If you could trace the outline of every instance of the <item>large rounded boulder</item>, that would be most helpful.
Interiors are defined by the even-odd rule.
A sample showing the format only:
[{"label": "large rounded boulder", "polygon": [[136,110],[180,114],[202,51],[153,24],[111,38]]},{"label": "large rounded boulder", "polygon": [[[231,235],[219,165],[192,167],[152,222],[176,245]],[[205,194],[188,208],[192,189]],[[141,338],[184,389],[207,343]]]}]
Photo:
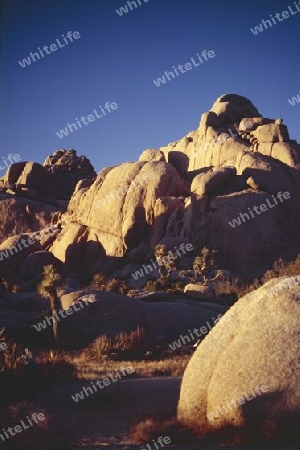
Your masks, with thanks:
[{"label": "large rounded boulder", "polygon": [[221,319],[216,326],[200,345],[188,365],[183,378],[178,409],[178,418],[181,423],[196,430],[201,436],[230,429],[248,438],[267,438],[279,440],[299,442],[300,438],[300,299],[299,277],[272,280],[259,289],[248,294],[236,303]]}]

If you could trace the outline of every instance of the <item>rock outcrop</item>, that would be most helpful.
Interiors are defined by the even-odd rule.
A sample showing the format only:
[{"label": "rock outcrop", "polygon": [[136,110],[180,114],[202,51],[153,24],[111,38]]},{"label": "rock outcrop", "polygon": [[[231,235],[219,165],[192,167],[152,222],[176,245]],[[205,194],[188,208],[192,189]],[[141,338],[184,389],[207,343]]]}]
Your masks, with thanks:
[{"label": "rock outcrop", "polygon": [[[78,157],[75,150],[65,150],[61,149],[56,151],[46,159],[43,166],[37,163],[31,162],[22,162],[14,164],[9,167],[4,177],[0,178],[0,189],[5,192],[21,197],[32,200],[42,201],[46,203],[58,206],[66,206],[68,201],[73,193],[76,185],[81,179],[93,179],[96,175],[94,169],[89,160],[85,156]],[[58,203],[65,200],[65,204]]]},{"label": "rock outcrop", "polygon": [[[143,329],[147,338],[152,342],[160,343],[167,346],[175,340],[179,340],[181,334],[187,335],[189,329],[204,326],[208,322],[212,326],[217,318],[226,312],[227,307],[203,302],[199,303],[188,300],[183,297],[166,294],[155,300],[151,298],[134,299],[115,293],[88,289],[75,291],[73,287],[61,289],[59,293],[63,312],[71,308],[73,313],[60,315],[60,333],[65,339],[67,344],[73,341],[84,345],[100,335],[113,336],[122,332],[130,332],[135,330],[139,327]],[[35,293],[20,294],[0,294],[0,328],[4,326],[9,334],[23,334],[34,333],[38,336],[38,324],[45,319],[37,319],[37,313],[46,312],[47,316],[51,316],[50,304],[47,300],[43,300]],[[40,330],[47,329],[50,335],[51,329],[51,321],[42,326]]]},{"label": "rock outcrop", "polygon": [[[184,424],[194,429],[202,435],[234,427],[238,433],[248,432],[247,438],[263,437],[274,438],[288,442],[292,439],[298,443],[300,438],[299,430],[300,408],[300,328],[299,324],[300,310],[300,290],[299,281],[292,283],[293,279],[280,279],[272,280],[259,289],[243,297],[223,316],[216,326],[200,345],[190,361],[184,374],[178,407],[178,419]],[[282,285],[283,280],[288,288],[281,290],[280,295],[276,295],[277,287]],[[263,392],[258,393],[257,386],[266,386]]]},{"label": "rock outcrop", "polygon": [[[148,247],[152,249],[165,238],[176,238],[192,243],[196,254],[203,246],[218,250],[223,263],[221,267],[248,277],[261,276],[279,256],[292,260],[300,251],[300,166],[299,161],[300,145],[290,139],[287,128],[280,119],[263,118],[250,100],[235,94],[226,94],[217,99],[210,110],[202,115],[199,127],[178,141],[156,150],[151,148],[144,151],[138,161],[105,168],[96,175],[89,161],[84,157],[78,157],[74,150],[59,150],[45,160],[44,166],[34,163],[17,163],[12,165],[0,182],[0,190],[4,191],[0,206],[4,224],[0,226],[0,239],[33,231],[52,222],[60,225],[61,231],[49,249],[54,256],[67,265],[72,273],[84,279],[113,265],[119,270],[128,263],[127,256],[135,248]],[[285,192],[289,199],[274,204],[274,197]],[[20,224],[15,210],[24,215],[24,223]],[[7,218],[11,216],[15,217],[15,225]],[[46,211],[43,221],[40,209]]]},{"label": "rock outcrop", "polygon": [[[70,258],[78,260],[78,256],[81,251],[81,264],[87,268],[91,266],[100,268],[104,255],[110,256],[121,257],[140,243],[149,241],[155,224],[156,202],[163,198],[168,197],[189,196],[189,190],[188,183],[181,178],[172,165],[161,161],[155,162],[142,162],[126,163],[114,168],[107,168],[101,171],[91,186],[76,190],[70,202],[67,213],[64,217],[66,224],[58,241],[53,244],[52,251],[55,256],[68,263]],[[89,259],[93,251],[93,260]]]}]

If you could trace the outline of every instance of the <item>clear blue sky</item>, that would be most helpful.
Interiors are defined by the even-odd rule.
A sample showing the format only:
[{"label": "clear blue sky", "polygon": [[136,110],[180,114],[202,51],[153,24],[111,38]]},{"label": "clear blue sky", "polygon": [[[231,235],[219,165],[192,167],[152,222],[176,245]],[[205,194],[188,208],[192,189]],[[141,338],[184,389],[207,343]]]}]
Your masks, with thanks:
[{"label": "clear blue sky", "polygon": [[[272,118],[282,117],[289,128],[291,138],[300,140],[300,104],[290,105],[287,100],[298,94],[300,89],[300,67],[299,54],[300,32],[300,12],[254,36],[250,30],[262,20],[295,6],[293,0],[255,0],[249,1],[229,0],[150,0],[120,17],[115,10],[126,4],[126,0],[2,0],[2,59],[4,96],[2,101],[3,131],[1,138],[1,156],[19,152],[21,160],[43,162],[47,155],[60,148],[73,148],[90,159],[97,172],[103,167],[136,160],[143,150],[150,147],[159,147],[179,138],[198,126],[201,114],[210,108],[215,99],[223,93],[237,93],[250,98],[264,116]],[[216,57],[158,88],[152,82],[175,65],[184,64],[204,50],[214,50]],[[86,116],[108,101],[118,103],[118,109],[61,139],[55,133],[77,117]],[[45,45],[49,46],[69,31],[78,31],[82,37],[24,68],[18,62]]]}]

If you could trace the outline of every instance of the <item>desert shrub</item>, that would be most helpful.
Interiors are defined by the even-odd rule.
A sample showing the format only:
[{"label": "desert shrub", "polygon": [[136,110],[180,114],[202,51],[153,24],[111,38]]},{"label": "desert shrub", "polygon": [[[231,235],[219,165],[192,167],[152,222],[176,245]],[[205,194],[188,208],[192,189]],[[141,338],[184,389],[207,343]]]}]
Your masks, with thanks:
[{"label": "desert shrub", "polygon": [[40,373],[41,377],[46,381],[44,382],[50,385],[63,383],[74,380],[76,377],[76,373],[75,366],[66,360],[64,356],[60,351],[56,350],[51,350],[49,351],[44,351],[38,355],[37,360]]},{"label": "desert shrub", "polygon": [[298,254],[298,255],[294,261],[288,263],[284,262],[281,258],[274,262],[273,267],[272,269],[266,272],[262,279],[262,282],[265,283],[270,280],[274,278],[276,278],[284,276],[295,276],[300,275],[300,254]]},{"label": "desert shrub", "polygon": [[95,289],[100,290],[105,290],[106,288],[106,281],[107,283],[105,276],[100,273],[98,273],[94,275],[92,283],[92,287]]},{"label": "desert shrub", "polygon": [[106,288],[109,292],[110,291],[122,294],[127,294],[128,290],[129,290],[127,285],[125,281],[124,280],[110,279],[107,283]]},{"label": "desert shrub", "polygon": [[242,283],[242,286],[237,286],[237,292],[239,299],[245,295],[257,289],[270,280],[276,278],[286,276],[291,276],[289,277],[300,275],[300,253],[295,260],[291,262],[287,263],[281,258],[274,262],[273,268],[265,273],[261,279],[255,279],[249,283]]},{"label": "desert shrub", "polygon": [[91,359],[96,359],[94,360],[101,361],[105,357],[111,357],[121,359],[135,356],[139,357],[143,354],[145,347],[145,334],[143,329],[138,326],[137,329],[129,333],[122,332],[117,335],[113,337],[109,337],[105,335],[102,335],[96,338],[88,348],[87,351]]},{"label": "desert shrub", "polygon": [[183,292],[185,285],[189,282],[185,281],[174,281],[168,278],[162,277],[161,277],[154,281],[148,281],[145,287],[144,286],[144,290],[152,292],[158,291],[177,292]]},{"label": "desert shrub", "polygon": [[238,296],[238,298],[241,298],[246,295],[256,290],[262,286],[262,282],[258,279],[254,279],[252,282],[246,283],[242,283],[236,286],[236,292]]},{"label": "desert shrub", "polygon": [[[8,438],[3,442],[1,441],[1,448],[8,450],[31,450],[35,448],[46,450],[70,450],[69,440],[68,435],[67,426],[56,419],[53,414],[49,413],[33,402],[27,400],[14,404],[4,410],[0,410],[0,414],[1,428],[6,430],[10,427],[13,427],[20,424],[22,420],[27,424],[28,428],[19,433],[15,433],[15,435]],[[25,418],[31,417],[33,413],[43,414],[45,419],[34,421],[31,427]]]},{"label": "desert shrub", "polygon": [[[169,278],[171,274],[172,270],[176,270],[176,265],[173,259],[169,256],[169,257],[168,256],[168,251],[166,246],[164,245],[160,244],[156,245],[154,253],[156,258],[159,265],[159,272],[161,277],[164,278]],[[167,260],[164,259],[164,256],[169,258]]]},{"label": "desert shrub", "polygon": [[110,291],[122,294],[127,294],[129,289],[125,281],[123,280],[118,280],[113,278],[108,280],[105,276],[100,273],[94,275],[93,279],[92,284],[91,284],[94,289]]},{"label": "desert shrub", "polygon": [[25,397],[29,397],[42,390],[50,387],[54,384],[62,383],[74,379],[75,369],[73,365],[65,361],[62,355],[51,356],[53,352],[44,352],[42,356],[34,357],[32,353],[28,349],[23,347],[20,343],[7,339],[7,348],[0,353],[0,398],[17,399]]},{"label": "desert shrub", "polygon": [[5,278],[1,278],[0,283],[0,292],[10,292],[10,285],[7,279]]},{"label": "desert shrub", "polygon": [[157,440],[160,436],[169,437],[172,445],[177,444],[195,444],[199,443],[199,440],[191,430],[179,423],[177,419],[175,418],[160,420],[152,418],[148,418],[136,424],[131,430],[131,438],[134,443],[148,443],[153,440]]},{"label": "desert shrub", "polygon": [[144,288],[144,290],[153,292],[156,291],[160,290],[160,286],[158,282],[156,281],[149,280]]},{"label": "desert shrub", "polygon": [[196,278],[200,275],[201,275],[205,278],[208,276],[209,272],[217,268],[218,262],[218,250],[213,249],[209,249],[204,246],[201,250],[200,255],[195,257],[193,264],[194,274],[195,272],[195,278]]}]

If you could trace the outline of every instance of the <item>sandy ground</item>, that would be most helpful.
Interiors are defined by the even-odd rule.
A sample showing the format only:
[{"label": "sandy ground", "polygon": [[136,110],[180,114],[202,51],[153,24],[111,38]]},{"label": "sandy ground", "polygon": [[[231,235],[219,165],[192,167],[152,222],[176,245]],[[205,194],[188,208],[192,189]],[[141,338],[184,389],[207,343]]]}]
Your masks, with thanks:
[{"label": "sandy ground", "polygon": [[[125,450],[142,449],[146,445],[131,445],[130,430],[135,424],[144,419],[154,417],[161,420],[174,417],[176,413],[176,406],[178,401],[181,381],[181,377],[162,377],[164,378],[126,379],[115,382],[101,390],[97,387],[97,392],[90,394],[76,403],[71,397],[86,387],[91,386],[91,382],[87,380],[71,383],[67,385],[54,388],[42,394],[38,399],[39,404],[55,414],[63,424],[67,424],[71,432],[74,443],[74,450],[80,449],[91,450],[101,449],[118,450]],[[267,446],[203,446],[178,446],[168,445],[169,449],[186,450],[192,449],[215,450],[229,449],[240,450],[300,450],[300,445],[291,447],[278,447],[273,445]]]},{"label": "sandy ground", "polygon": [[38,400],[41,405],[54,413],[65,422],[66,418],[74,431],[73,438],[79,444],[107,444],[130,444],[130,430],[133,425],[146,418],[153,417],[164,419],[174,416],[176,412],[176,405],[178,401],[181,378],[166,378],[152,378],[120,380],[84,398],[77,403],[70,397],[80,391],[85,387],[91,386],[91,382],[86,380],[55,388],[42,395]]}]

